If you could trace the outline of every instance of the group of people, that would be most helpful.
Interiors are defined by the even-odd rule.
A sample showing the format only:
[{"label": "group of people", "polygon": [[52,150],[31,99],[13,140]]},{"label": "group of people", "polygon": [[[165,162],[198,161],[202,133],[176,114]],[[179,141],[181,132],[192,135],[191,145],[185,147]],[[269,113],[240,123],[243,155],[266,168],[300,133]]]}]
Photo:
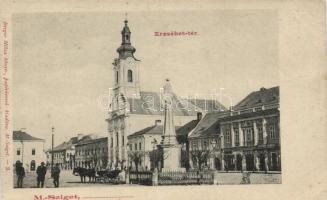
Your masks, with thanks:
[{"label": "group of people", "polygon": [[[44,188],[45,176],[47,172],[47,167],[46,167],[44,162],[41,162],[41,165],[37,167],[36,173],[37,175],[37,187],[39,188]],[[25,170],[23,166],[23,163],[17,161],[16,166],[17,184],[17,188],[22,188],[23,182],[23,180],[25,176]],[[53,179],[54,187],[59,187],[59,184],[60,170],[58,162],[52,169],[51,172],[51,176]]]}]

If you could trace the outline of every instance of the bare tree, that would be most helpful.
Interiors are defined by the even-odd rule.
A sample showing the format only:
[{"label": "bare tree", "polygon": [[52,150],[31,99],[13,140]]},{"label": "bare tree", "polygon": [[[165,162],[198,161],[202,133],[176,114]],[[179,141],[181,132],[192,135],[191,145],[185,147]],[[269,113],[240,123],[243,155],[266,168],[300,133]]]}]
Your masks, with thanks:
[{"label": "bare tree", "polygon": [[194,160],[197,164],[199,170],[202,170],[202,165],[207,162],[210,157],[211,154],[209,150],[194,150],[190,151],[190,152],[193,162]]},{"label": "bare tree", "polygon": [[132,161],[135,165],[136,171],[138,171],[138,167],[141,162],[142,158],[144,154],[143,152],[137,151],[130,151],[128,154],[130,161]]}]

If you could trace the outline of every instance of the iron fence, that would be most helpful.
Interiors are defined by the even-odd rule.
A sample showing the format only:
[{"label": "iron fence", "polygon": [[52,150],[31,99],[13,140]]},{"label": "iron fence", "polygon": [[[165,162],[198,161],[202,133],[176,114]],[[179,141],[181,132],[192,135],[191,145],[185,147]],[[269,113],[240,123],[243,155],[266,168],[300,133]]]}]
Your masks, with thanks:
[{"label": "iron fence", "polygon": [[166,171],[164,172],[160,172],[158,175],[158,185],[186,185],[207,184],[213,184],[214,182],[214,173],[211,171],[191,171],[187,172],[173,171]]},{"label": "iron fence", "polygon": [[152,179],[153,173],[150,171],[130,171],[129,174],[129,180],[131,184],[135,184],[148,185],[152,185]]}]

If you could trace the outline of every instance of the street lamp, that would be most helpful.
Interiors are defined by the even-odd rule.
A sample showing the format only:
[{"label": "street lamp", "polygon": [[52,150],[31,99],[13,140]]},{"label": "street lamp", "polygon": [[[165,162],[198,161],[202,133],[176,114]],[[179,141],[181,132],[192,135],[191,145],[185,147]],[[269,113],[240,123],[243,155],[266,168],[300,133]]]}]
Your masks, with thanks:
[{"label": "street lamp", "polygon": [[56,128],[52,127],[51,129],[52,133],[52,142],[51,153],[52,151],[51,156],[51,172],[53,168],[53,163],[54,157],[53,153],[54,143],[54,129]]},{"label": "street lamp", "polygon": [[157,152],[155,151],[157,146],[157,141],[154,137],[153,141],[151,141],[152,147],[153,147],[152,156],[152,163],[153,169],[156,168],[157,156]]}]

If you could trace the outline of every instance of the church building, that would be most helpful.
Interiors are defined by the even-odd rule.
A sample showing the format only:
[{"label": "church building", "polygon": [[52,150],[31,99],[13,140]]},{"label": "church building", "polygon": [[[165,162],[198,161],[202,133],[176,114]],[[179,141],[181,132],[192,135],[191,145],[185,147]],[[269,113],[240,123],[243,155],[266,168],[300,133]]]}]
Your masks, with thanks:
[{"label": "church building", "polygon": [[[131,32],[128,25],[128,21],[125,19],[123,29],[121,32],[122,39],[121,46],[117,49],[118,57],[114,59],[113,66],[114,83],[113,84],[113,96],[110,103],[108,119],[105,120],[108,122],[108,168],[121,168],[127,166],[128,159],[127,152],[128,143],[127,136],[132,134],[154,124],[156,120],[164,121],[164,111],[162,102],[162,94],[159,92],[143,91],[139,79],[139,68],[142,67],[141,61],[133,56],[136,50],[131,44]],[[208,112],[226,110],[226,108],[215,99],[182,99],[174,94],[171,97],[174,103],[174,122],[175,126],[181,126],[197,118],[197,114],[200,112],[204,114]],[[163,81],[167,77],[162,77]]]}]

